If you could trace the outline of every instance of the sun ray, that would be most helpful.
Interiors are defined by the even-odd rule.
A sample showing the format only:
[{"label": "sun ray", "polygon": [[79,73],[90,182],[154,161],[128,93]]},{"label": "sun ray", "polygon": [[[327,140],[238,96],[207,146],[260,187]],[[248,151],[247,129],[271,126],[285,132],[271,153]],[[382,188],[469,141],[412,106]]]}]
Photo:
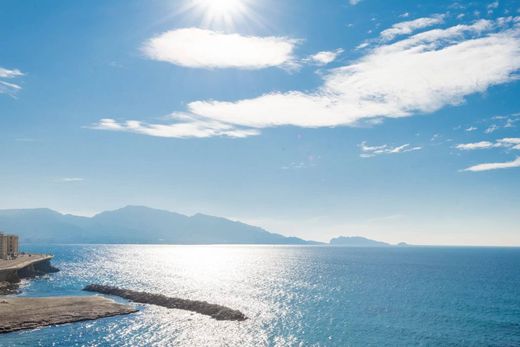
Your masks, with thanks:
[{"label": "sun ray", "polygon": [[234,28],[238,22],[246,20],[250,21],[253,20],[252,7],[254,0],[186,0],[179,12],[184,13],[189,12],[196,16],[201,18],[201,26],[208,28],[216,28],[227,29]]}]

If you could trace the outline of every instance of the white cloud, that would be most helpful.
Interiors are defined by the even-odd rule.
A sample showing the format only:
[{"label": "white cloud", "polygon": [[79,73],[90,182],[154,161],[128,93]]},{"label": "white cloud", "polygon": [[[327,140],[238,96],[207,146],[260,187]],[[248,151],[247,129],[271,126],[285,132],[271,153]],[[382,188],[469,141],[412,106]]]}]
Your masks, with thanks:
[{"label": "white cloud", "polygon": [[460,150],[467,150],[484,149],[496,147],[496,145],[488,141],[483,141],[475,143],[459,144],[455,147]]},{"label": "white cloud", "polygon": [[[331,70],[325,77],[323,86],[313,93],[293,91],[284,93],[274,92],[255,98],[232,102],[220,101],[196,101],[188,104],[188,110],[195,114],[223,122],[257,128],[287,125],[306,127],[325,127],[343,125],[352,125],[363,119],[378,117],[406,117],[418,112],[433,112],[447,105],[460,104],[466,95],[484,91],[491,86],[508,82],[517,78],[512,74],[520,68],[520,38],[517,29],[471,39],[459,38],[461,28],[450,28],[419,34],[393,44],[379,46],[357,61],[349,65]],[[436,38],[450,39],[449,43],[439,47]]]},{"label": "white cloud", "polygon": [[520,157],[518,157],[514,160],[509,162],[491,163],[484,163],[469,167],[463,170],[463,171],[467,171],[478,172],[491,170],[502,169],[520,167]]},{"label": "white cloud", "polygon": [[414,147],[410,147],[410,144],[406,144],[398,146],[393,147],[387,144],[376,146],[370,146],[365,143],[367,142],[362,142],[359,146],[362,152],[360,156],[365,158],[372,157],[377,155],[386,154],[396,154],[420,150],[423,148],[418,146]]},{"label": "white cloud", "polygon": [[330,63],[336,60],[337,56],[341,54],[343,51],[342,49],[338,49],[334,51],[322,51],[310,56],[305,60],[310,61],[319,65],[325,65]]},{"label": "white cloud", "polygon": [[437,15],[438,16],[418,18],[414,20],[397,23],[388,29],[381,32],[381,37],[386,40],[391,40],[397,36],[401,35],[410,34],[418,29],[432,26],[443,22],[443,16]]},{"label": "white cloud", "polygon": [[23,74],[20,70],[16,69],[11,70],[0,67],[0,78],[13,78],[23,76]]},{"label": "white cloud", "polygon": [[354,6],[360,3],[362,0],[349,0],[350,5],[353,5]]},{"label": "white cloud", "polygon": [[466,132],[470,132],[478,130],[479,129],[473,126],[471,126],[465,129]]},{"label": "white cloud", "polygon": [[323,84],[314,91],[303,91],[273,92],[253,98],[232,101],[204,100],[189,102],[186,112],[191,115],[171,125],[144,124],[138,121],[119,123],[100,122],[99,128],[123,131],[131,131],[160,137],[164,132],[179,137],[201,137],[237,134],[241,137],[258,134],[259,129],[278,126],[319,127],[352,126],[375,119],[407,117],[420,113],[433,112],[447,105],[459,105],[470,94],[486,91],[489,87],[513,81],[519,77],[515,74],[520,68],[520,27],[497,28],[492,21],[480,20],[471,25],[458,25],[443,29],[435,29],[414,35],[390,44],[382,44],[368,50],[366,54],[356,61],[341,67],[328,70],[323,76]]},{"label": "white cloud", "polygon": [[8,69],[0,67],[0,94],[7,94],[12,96],[22,88],[18,84],[10,82],[5,81],[5,79],[14,79],[20,77],[24,75],[20,70],[16,69]]},{"label": "white cloud", "polygon": [[504,139],[497,140],[497,143],[501,145],[503,147],[509,147],[516,150],[520,150],[520,138],[502,138]]},{"label": "white cloud", "polygon": [[488,4],[487,8],[490,10],[492,10],[498,8],[499,4],[499,1],[495,1],[493,2],[489,4]]},{"label": "white cloud", "polygon": [[79,177],[63,177],[65,178],[61,178],[60,181],[65,182],[79,182],[84,181],[84,179]]},{"label": "white cloud", "polygon": [[229,34],[197,28],[184,28],[163,33],[147,41],[142,49],[145,55],[151,59],[167,62],[185,67],[198,68],[225,68],[258,69],[273,67],[293,68],[295,64],[293,52],[298,40],[282,37],[267,37],[245,36],[238,34]]},{"label": "white cloud", "polygon": [[520,149],[520,138],[504,138],[495,141],[497,142],[483,141],[477,142],[475,143],[459,144],[455,147],[460,150],[476,150],[480,149],[499,148],[499,147],[503,148],[507,148]]},{"label": "white cloud", "polygon": [[489,126],[484,132],[487,134],[493,133],[494,132],[500,128],[495,124],[493,124]]},{"label": "white cloud", "polygon": [[231,125],[204,119],[196,119],[190,116],[186,117],[180,117],[173,114],[171,118],[181,120],[172,124],[149,124],[138,121],[133,121],[118,122],[111,118],[102,119],[90,127],[94,129],[127,132],[159,137],[180,138],[204,138],[218,136],[225,136],[235,138],[241,138],[260,134],[256,129],[245,129]]}]

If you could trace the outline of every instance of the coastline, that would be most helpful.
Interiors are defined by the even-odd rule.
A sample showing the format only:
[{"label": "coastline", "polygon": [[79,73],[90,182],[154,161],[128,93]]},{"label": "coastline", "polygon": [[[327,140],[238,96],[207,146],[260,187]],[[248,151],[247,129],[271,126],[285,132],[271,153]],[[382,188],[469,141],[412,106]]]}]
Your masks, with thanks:
[{"label": "coastline", "polygon": [[19,293],[18,283],[24,278],[31,278],[60,271],[55,267],[51,265],[52,255],[42,254],[23,254],[12,260],[0,260],[0,334],[29,329],[33,329],[46,326],[90,320],[138,312],[133,306],[117,303],[113,300],[99,296],[73,297],[68,296],[35,298],[17,297],[9,296]]}]

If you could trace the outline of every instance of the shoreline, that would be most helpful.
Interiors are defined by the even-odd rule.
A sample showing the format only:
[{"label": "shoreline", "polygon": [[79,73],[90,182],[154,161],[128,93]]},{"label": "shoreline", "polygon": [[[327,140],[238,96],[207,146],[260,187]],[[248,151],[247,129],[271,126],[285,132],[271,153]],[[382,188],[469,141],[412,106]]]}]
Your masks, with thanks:
[{"label": "shoreline", "polygon": [[33,298],[23,297],[13,297],[12,294],[19,294],[19,282],[24,278],[32,278],[60,271],[55,267],[51,265],[52,255],[42,254],[23,254],[12,260],[0,260],[0,334],[54,325],[91,320],[138,312],[133,306],[117,303],[114,300],[99,296],[82,296],[74,297],[66,296]]}]

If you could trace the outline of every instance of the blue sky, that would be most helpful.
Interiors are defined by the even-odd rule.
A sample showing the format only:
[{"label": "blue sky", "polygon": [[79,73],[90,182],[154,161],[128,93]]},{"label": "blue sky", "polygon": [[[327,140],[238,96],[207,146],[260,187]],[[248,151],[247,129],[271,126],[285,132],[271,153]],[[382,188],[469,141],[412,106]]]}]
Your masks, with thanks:
[{"label": "blue sky", "polygon": [[520,245],[520,82],[520,7],[516,1],[347,1],[196,0],[104,1],[2,1],[0,9],[0,196],[0,208],[50,207],[62,212],[86,215],[135,203],[190,214],[200,212],[244,221],[284,234],[325,241],[337,235],[360,235],[385,241],[429,244]]}]

